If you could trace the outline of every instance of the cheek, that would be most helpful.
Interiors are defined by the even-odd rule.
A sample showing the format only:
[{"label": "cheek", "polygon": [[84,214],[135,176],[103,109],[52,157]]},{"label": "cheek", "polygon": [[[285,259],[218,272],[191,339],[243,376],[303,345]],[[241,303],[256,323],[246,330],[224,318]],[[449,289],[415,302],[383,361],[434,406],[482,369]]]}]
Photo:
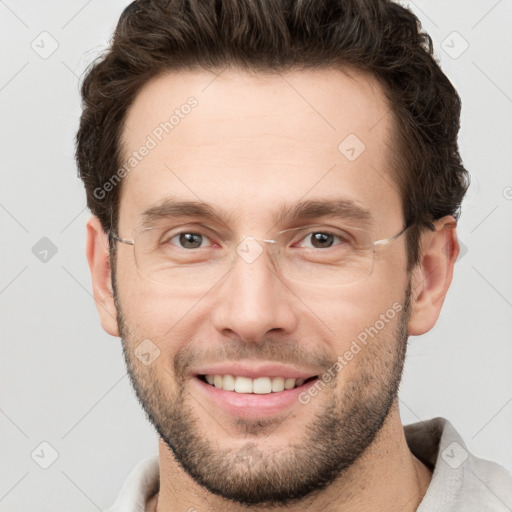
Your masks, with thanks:
[{"label": "cheek", "polygon": [[397,294],[393,297],[387,294],[379,295],[378,300],[370,301],[366,295],[362,294],[358,306],[340,301],[340,304],[346,304],[344,311],[339,314],[336,326],[337,335],[332,347],[333,354],[337,361],[335,370],[338,376],[341,387],[344,390],[353,385],[357,387],[363,382],[369,394],[371,389],[379,391],[381,383],[389,380],[389,371],[394,367],[398,344],[400,343],[398,332],[401,316],[404,310],[401,294]]},{"label": "cheek", "polygon": [[200,298],[195,294],[186,293],[186,291],[175,291],[172,287],[152,282],[139,273],[132,258],[118,259],[117,268],[117,292],[119,305],[124,319],[132,334],[138,338],[160,339],[173,331],[188,314],[192,314]]},{"label": "cheek", "polygon": [[177,392],[174,376],[174,360],[176,353],[195,336],[190,324],[185,321],[188,308],[178,300],[170,298],[170,294],[165,295],[141,288],[125,285],[123,289],[119,291],[119,301],[126,330],[124,342],[129,352],[134,367],[139,368],[138,375],[140,379],[155,389],[167,390],[171,394]]},{"label": "cheek", "polygon": [[141,287],[136,289],[132,287],[124,293],[120,291],[119,298],[124,318],[133,333],[140,337],[160,340],[177,339],[177,336],[185,336],[186,320],[194,315],[194,306],[197,302],[197,297],[194,301],[174,296],[172,290],[167,290],[163,293],[159,293],[155,287],[150,290]]},{"label": "cheek", "polygon": [[397,272],[385,274],[391,270],[387,269],[380,274],[374,274],[366,281],[350,287],[327,293],[320,291],[310,295],[305,301],[313,313],[317,316],[328,326],[332,340],[332,348],[336,355],[341,355],[350,350],[357,351],[357,347],[353,348],[355,342],[364,348],[366,342],[376,339],[388,340],[386,345],[392,341],[400,315],[404,308],[405,291],[407,286],[407,279],[395,279]]}]

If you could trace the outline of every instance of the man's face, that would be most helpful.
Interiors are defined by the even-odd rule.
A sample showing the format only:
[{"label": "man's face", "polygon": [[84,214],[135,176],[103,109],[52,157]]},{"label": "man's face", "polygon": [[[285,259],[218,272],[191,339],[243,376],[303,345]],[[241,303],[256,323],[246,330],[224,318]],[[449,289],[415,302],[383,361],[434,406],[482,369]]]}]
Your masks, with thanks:
[{"label": "man's face", "polygon": [[[133,246],[117,243],[115,277],[118,320],[130,376],[140,401],[159,434],[184,470],[212,493],[246,504],[291,503],[325,486],[359,458],[378,433],[395,399],[405,354],[407,335],[409,277],[406,272],[405,236],[376,249],[371,275],[356,284],[338,286],[313,277],[295,281],[275,268],[267,242],[259,242],[263,250],[252,262],[234,251],[235,261],[219,279],[161,284],[138,271]],[[173,220],[186,233],[204,233],[200,244],[212,252],[234,247],[248,235],[258,240],[274,239],[279,231],[300,225],[361,226],[362,219],[321,216],[303,221],[275,218],[284,206],[307,201],[344,200],[369,213],[364,226],[374,240],[386,239],[403,228],[401,201],[392,170],[392,115],[377,84],[363,75],[332,70],[305,71],[256,77],[243,72],[226,70],[217,76],[204,72],[179,72],[154,79],[142,90],[128,114],[123,137],[126,158],[143,146],[153,131],[192,96],[198,101],[124,179],[119,215],[118,236],[137,239],[144,212],[169,200],[203,202],[227,216],[222,223],[186,215]],[[213,367],[237,364],[263,378],[291,375],[320,376],[314,393],[311,380],[297,389],[265,394],[245,394],[214,388],[197,376],[210,372],[237,376],[237,372]],[[196,247],[179,245],[188,240],[176,236],[172,240],[182,252]],[[332,378],[323,386],[318,382],[330,369]],[[173,219],[160,217],[154,222],[172,225]],[[261,369],[270,364],[285,366],[281,370]],[[138,359],[143,346],[149,355]],[[302,242],[311,247],[311,236]]]}]

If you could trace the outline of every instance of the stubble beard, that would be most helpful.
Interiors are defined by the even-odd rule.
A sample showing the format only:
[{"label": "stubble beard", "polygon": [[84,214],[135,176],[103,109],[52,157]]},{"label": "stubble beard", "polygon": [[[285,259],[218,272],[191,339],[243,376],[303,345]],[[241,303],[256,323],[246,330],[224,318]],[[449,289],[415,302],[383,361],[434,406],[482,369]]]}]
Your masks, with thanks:
[{"label": "stubble beard", "polygon": [[[114,289],[120,334],[122,338],[124,356],[131,382],[140,403],[148,418],[183,470],[199,484],[213,494],[245,506],[277,507],[295,504],[329,486],[357,461],[373,441],[383,425],[397,396],[407,348],[411,288],[410,282],[394,328],[388,327],[362,349],[350,364],[358,365],[359,372],[349,379],[320,391],[325,406],[320,410],[313,404],[319,397],[313,398],[310,404],[296,406],[317,411],[300,430],[303,434],[299,442],[289,443],[278,450],[265,450],[265,438],[275,432],[286,433],[286,425],[281,428],[275,421],[234,419],[230,426],[233,431],[243,435],[221,441],[210,438],[208,434],[211,430],[197,414],[198,409],[208,421],[215,422],[192,397],[185,387],[185,379],[175,378],[175,392],[172,396],[152,366],[145,367],[134,355],[134,349],[139,338],[132,333],[123,315],[119,298]],[[335,395],[335,390],[342,387],[344,393],[340,396]],[[344,378],[343,368],[337,376],[337,381]],[[305,418],[303,409],[294,418]],[[175,366],[181,358],[175,356]],[[218,449],[223,443],[227,448]],[[175,375],[184,375],[178,370]]]}]

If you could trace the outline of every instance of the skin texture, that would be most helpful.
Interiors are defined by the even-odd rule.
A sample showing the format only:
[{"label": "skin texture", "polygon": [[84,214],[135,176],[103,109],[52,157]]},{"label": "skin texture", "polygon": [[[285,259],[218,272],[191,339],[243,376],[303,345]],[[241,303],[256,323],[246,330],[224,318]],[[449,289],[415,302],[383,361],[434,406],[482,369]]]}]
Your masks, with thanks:
[{"label": "skin texture", "polygon": [[[87,252],[96,303],[104,329],[113,336],[121,336],[128,370],[139,400],[159,434],[160,492],[148,501],[147,510],[169,511],[204,510],[291,510],[415,510],[427,489],[432,473],[407,449],[396,398],[409,335],[423,334],[434,326],[452,278],[453,266],[459,251],[453,217],[436,220],[436,231],[423,234],[421,260],[411,274],[406,273],[405,236],[377,249],[372,275],[355,286],[321,288],[313,283],[289,283],[273,272],[266,253],[249,264],[240,259],[222,279],[202,293],[186,288],[173,289],[149,280],[137,270],[132,246],[117,243],[115,277],[110,270],[107,239],[96,217],[89,220]],[[141,212],[169,197],[205,202],[230,214],[228,228],[234,244],[249,235],[261,240],[290,225],[276,226],[271,217],[281,205],[307,199],[347,198],[368,210],[373,218],[367,228],[375,241],[398,234],[404,224],[399,191],[391,168],[393,117],[378,84],[365,74],[329,69],[260,76],[228,68],[218,75],[202,71],[169,73],[147,83],[128,112],[123,138],[126,156],[140,147],[155,128],[192,95],[199,103],[123,180],[118,235],[130,239],[138,232]],[[287,363],[320,375],[348,350],[359,334],[377,322],[395,303],[401,309],[308,404],[295,403],[283,413],[265,419],[230,415],[205,398],[189,372],[199,365],[234,361]],[[364,153],[351,162],[337,148],[348,134],[355,134],[365,145]],[[147,338],[161,350],[159,356],[148,366],[136,358],[136,347]]]}]

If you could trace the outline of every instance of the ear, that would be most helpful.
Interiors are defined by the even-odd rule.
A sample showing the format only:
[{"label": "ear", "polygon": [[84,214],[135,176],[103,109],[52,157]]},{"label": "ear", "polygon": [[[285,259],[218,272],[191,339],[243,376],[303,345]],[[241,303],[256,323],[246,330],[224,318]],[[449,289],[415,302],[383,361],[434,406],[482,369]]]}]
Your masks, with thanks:
[{"label": "ear", "polygon": [[408,327],[409,335],[421,335],[432,329],[438,318],[446,295],[452,280],[454,265],[460,250],[456,232],[456,219],[452,216],[446,216],[434,222],[435,230],[423,233],[420,240],[420,250],[418,263],[412,271],[412,293],[411,314]]},{"label": "ear", "polygon": [[98,218],[94,215],[87,223],[87,235],[86,252],[92,280],[94,298],[103,328],[108,333],[113,336],[119,336],[117,317],[113,294],[109,256],[109,247],[108,236],[104,231]]}]

